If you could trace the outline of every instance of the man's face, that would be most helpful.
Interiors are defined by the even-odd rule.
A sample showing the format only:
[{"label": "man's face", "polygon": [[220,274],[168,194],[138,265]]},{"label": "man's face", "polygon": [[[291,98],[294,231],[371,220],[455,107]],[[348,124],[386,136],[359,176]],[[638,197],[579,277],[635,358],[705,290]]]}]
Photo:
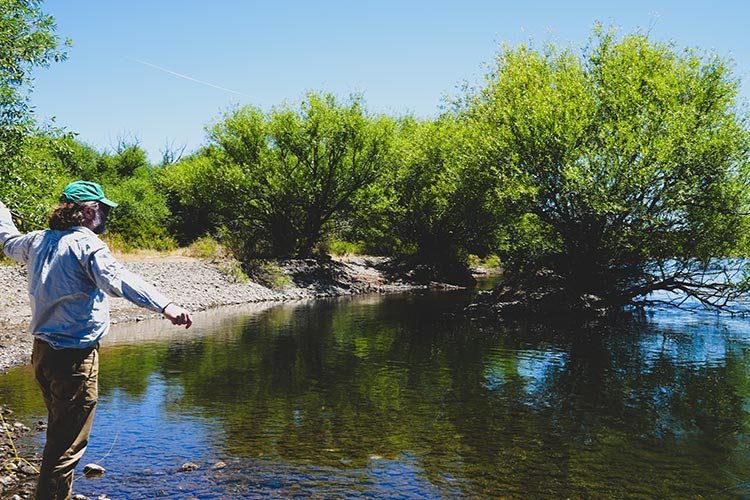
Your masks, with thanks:
[{"label": "man's face", "polygon": [[102,203],[95,202],[89,205],[88,216],[86,216],[87,227],[96,234],[102,234],[106,229],[106,224],[110,209],[110,207]]}]

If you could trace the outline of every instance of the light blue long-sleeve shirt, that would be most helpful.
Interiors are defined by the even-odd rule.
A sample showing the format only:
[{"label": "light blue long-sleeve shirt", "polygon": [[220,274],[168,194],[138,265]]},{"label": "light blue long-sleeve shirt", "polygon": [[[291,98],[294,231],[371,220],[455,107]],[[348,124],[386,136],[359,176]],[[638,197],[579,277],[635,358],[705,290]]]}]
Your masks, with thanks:
[{"label": "light blue long-sleeve shirt", "polygon": [[95,344],[109,331],[109,305],[107,295],[124,298],[140,306],[155,312],[161,312],[171,302],[140,277],[123,267],[111,254],[107,246],[90,229],[78,226],[65,231],[45,230],[21,234],[13,223],[9,209],[0,208],[0,239],[6,255],[15,261],[27,264],[28,286],[32,316],[29,328],[33,336],[47,342],[55,349],[68,348],[86,348]]}]

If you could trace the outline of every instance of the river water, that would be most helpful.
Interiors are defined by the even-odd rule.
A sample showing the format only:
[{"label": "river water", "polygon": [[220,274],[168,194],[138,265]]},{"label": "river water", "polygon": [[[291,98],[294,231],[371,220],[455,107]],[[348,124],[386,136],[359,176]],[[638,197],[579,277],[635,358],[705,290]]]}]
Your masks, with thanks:
[{"label": "river water", "polygon": [[[100,479],[77,478],[74,491],[94,497],[103,493],[112,498],[221,498],[310,497],[317,498],[554,497],[741,497],[750,495],[750,331],[747,319],[661,311],[636,319],[622,319],[605,324],[489,323],[468,318],[462,311],[471,295],[467,292],[424,292],[413,294],[360,297],[279,305],[260,305],[201,313],[190,331],[178,330],[159,320],[116,327],[101,349],[100,402],[89,448],[82,463],[98,462],[108,470]],[[0,397],[26,422],[46,418],[30,367],[20,367],[0,377]],[[22,454],[41,450],[45,436],[35,433],[20,444]],[[179,470],[188,461],[200,466],[194,471]]]}]

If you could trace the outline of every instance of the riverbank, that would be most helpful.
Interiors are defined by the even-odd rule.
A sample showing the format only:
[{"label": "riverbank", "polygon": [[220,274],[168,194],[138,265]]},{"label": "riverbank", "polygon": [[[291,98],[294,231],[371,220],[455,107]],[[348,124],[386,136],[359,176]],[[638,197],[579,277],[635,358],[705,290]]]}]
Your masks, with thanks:
[{"label": "riverbank", "polygon": [[[267,284],[243,279],[230,261],[208,261],[185,257],[175,258],[125,261],[124,265],[154,285],[170,299],[194,312],[225,306],[268,301],[278,302],[369,293],[388,293],[442,285],[412,279],[408,273],[396,273],[391,270],[390,260],[384,257],[349,256],[330,259],[283,260],[265,263],[259,270],[258,276]],[[25,266],[0,266],[0,373],[30,361],[32,338],[27,329],[31,313],[27,296]],[[111,302],[111,320],[113,324],[141,320],[158,315],[137,307],[122,299],[113,298]]]}]

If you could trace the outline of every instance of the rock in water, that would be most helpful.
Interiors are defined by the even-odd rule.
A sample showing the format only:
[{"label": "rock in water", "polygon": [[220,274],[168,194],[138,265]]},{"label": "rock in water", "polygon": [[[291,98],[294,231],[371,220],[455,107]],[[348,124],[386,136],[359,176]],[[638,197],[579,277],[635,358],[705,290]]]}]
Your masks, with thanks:
[{"label": "rock in water", "polygon": [[83,470],[84,474],[87,478],[98,477],[102,475],[106,472],[106,469],[97,464],[92,464],[85,465]]},{"label": "rock in water", "polygon": [[196,464],[191,462],[185,462],[180,468],[181,471],[185,472],[189,471],[193,471],[199,468],[199,465]]}]

